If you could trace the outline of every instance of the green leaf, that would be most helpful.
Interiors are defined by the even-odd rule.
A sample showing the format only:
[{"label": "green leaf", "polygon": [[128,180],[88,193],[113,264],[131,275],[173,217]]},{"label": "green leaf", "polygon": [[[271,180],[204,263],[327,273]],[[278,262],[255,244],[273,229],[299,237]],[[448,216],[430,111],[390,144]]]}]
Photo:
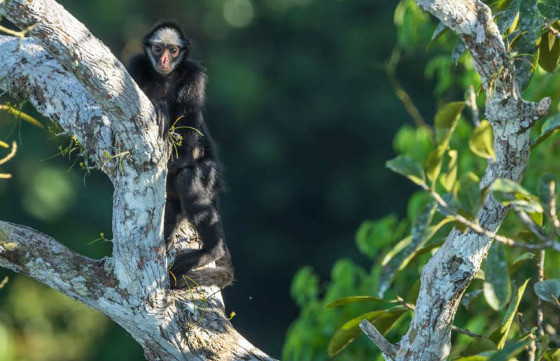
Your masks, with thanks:
[{"label": "green leaf", "polygon": [[534,290],[537,296],[542,300],[550,302],[554,302],[553,295],[556,299],[560,298],[560,279],[551,279],[535,283]]},{"label": "green leaf", "polygon": [[451,56],[451,60],[453,64],[458,65],[458,62],[462,55],[465,53],[466,47],[463,41],[459,40],[454,47]]},{"label": "green leaf", "polygon": [[461,358],[455,360],[457,361],[484,361],[488,360],[488,357],[484,356],[474,355],[472,356],[463,357]]},{"label": "green leaf", "polygon": [[442,23],[440,22],[434,31],[434,32],[430,41],[427,46],[427,50],[428,49],[444,34],[450,29]]},{"label": "green leaf", "polygon": [[419,185],[424,185],[426,182],[425,174],[420,165],[413,160],[407,156],[399,156],[395,158],[386,162],[386,166],[393,171],[404,176],[408,178],[415,183]]},{"label": "green leaf", "polygon": [[510,274],[516,271],[522,265],[528,261],[534,259],[535,255],[533,254],[535,253],[527,252],[521,255],[515,259],[511,266],[509,268],[509,272]]},{"label": "green leaf", "polygon": [[436,206],[435,202],[430,202],[432,203],[427,204],[414,220],[411,229],[411,235],[414,243],[424,239],[428,228],[431,223],[433,216],[435,212]]},{"label": "green leaf", "polygon": [[541,128],[541,133],[538,138],[532,141],[531,147],[533,148],[549,137],[560,129],[560,112],[552,117],[548,118],[544,123]]},{"label": "green leaf", "polygon": [[440,173],[444,155],[447,151],[452,134],[460,118],[462,110],[465,104],[464,102],[453,102],[446,104],[439,109],[435,117],[435,128],[437,147],[430,153],[426,162],[426,171],[428,179],[433,183],[438,178]]},{"label": "green leaf", "polygon": [[448,164],[448,170],[442,180],[442,184],[444,188],[445,188],[447,192],[451,192],[454,186],[457,179],[458,164],[457,160],[458,156],[458,152],[455,150],[449,150],[448,153],[450,160]]},{"label": "green leaf", "polygon": [[311,267],[307,266],[299,269],[294,277],[292,281],[291,289],[291,293],[292,297],[300,307],[302,307],[307,304],[311,301],[317,299],[319,292],[319,280],[318,276],[314,273]]},{"label": "green leaf", "polygon": [[539,349],[537,353],[537,357],[536,360],[538,361],[542,359],[544,357],[545,353],[549,348],[550,339],[548,335],[544,335],[544,336],[538,338]]},{"label": "green leaf", "polygon": [[434,147],[435,141],[431,130],[426,127],[413,127],[409,125],[405,125],[398,130],[393,140],[393,147],[398,155],[404,155],[408,156],[420,164],[424,164],[428,155]]},{"label": "green leaf", "polygon": [[407,302],[414,304],[415,304],[419,294],[421,284],[420,279],[419,277],[412,286],[409,291],[406,298]]},{"label": "green leaf", "polygon": [[512,25],[517,17],[519,10],[519,0],[513,0],[509,5],[504,11],[499,19],[498,24],[501,33],[505,33]]},{"label": "green leaf", "polygon": [[517,311],[519,305],[529,280],[528,278],[519,288],[516,293],[509,306],[502,322],[501,326],[493,332],[489,337],[489,339],[496,343],[498,349],[504,348],[507,338],[510,329]]},{"label": "green leaf", "polygon": [[421,250],[428,240],[432,238],[443,225],[452,221],[454,219],[449,217],[442,220],[437,224],[431,227],[426,227],[430,224],[435,211],[435,203],[430,203],[420,212],[414,221],[411,232],[411,236],[408,237],[399,242],[394,248],[389,251],[382,261],[383,271],[378,280],[378,295],[383,295],[390,285],[397,272],[402,271]]},{"label": "green leaf", "polygon": [[484,337],[482,338],[473,339],[466,348],[462,355],[466,356],[471,355],[477,355],[487,351],[496,351],[496,345],[492,341]]},{"label": "green leaf", "polygon": [[[539,48],[539,55],[538,62],[541,67],[546,71],[550,73],[554,72],[557,66],[560,55],[560,42],[556,38],[554,34],[551,31],[544,33],[541,37]],[[556,0],[557,4],[559,2]]]},{"label": "green leaf", "polygon": [[461,301],[461,305],[463,305],[466,309],[470,310],[470,307],[471,301],[481,294],[482,294],[483,290],[475,290],[475,291],[467,293],[464,295]]},{"label": "green leaf", "polygon": [[440,145],[429,154],[426,163],[426,175],[429,180],[433,182],[437,179],[440,173],[443,161],[443,157],[446,151],[447,144]]},{"label": "green leaf", "polygon": [[537,212],[535,213],[529,213],[529,215],[534,222],[540,227],[542,227],[544,219],[544,217],[542,213]]},{"label": "green leaf", "polygon": [[507,344],[503,349],[495,353],[487,359],[489,361],[507,361],[518,354],[522,352],[524,349],[532,340],[528,339],[526,340]]},{"label": "green leaf", "polygon": [[545,354],[545,356],[544,356],[547,361],[559,361],[560,359],[560,348],[556,348],[554,349],[548,350]]},{"label": "green leaf", "polygon": [[435,119],[435,125],[436,141],[438,145],[445,144],[445,148],[447,148],[448,143],[455,128],[460,118],[463,109],[465,105],[465,102],[452,102],[446,104],[440,108],[436,114]]},{"label": "green leaf", "polygon": [[491,188],[495,199],[503,205],[507,206],[511,205],[516,206],[528,213],[543,213],[544,209],[540,203],[538,198],[523,188],[522,186],[515,182],[507,179],[498,179],[493,182]]},{"label": "green leaf", "polygon": [[325,308],[329,308],[341,306],[351,304],[364,302],[381,303],[395,303],[398,301],[392,300],[386,300],[382,298],[371,296],[349,296],[351,297],[346,297],[338,299],[325,305]]},{"label": "green leaf", "polygon": [[541,35],[540,30],[544,22],[544,18],[539,12],[537,8],[537,0],[523,0],[519,2],[519,16],[518,25],[521,36],[517,42],[513,45],[513,51],[517,52],[519,59],[525,59],[525,61],[516,61],[516,74],[520,90],[525,89],[531,78],[535,67],[532,65],[533,58],[530,54],[534,54],[537,49],[537,41]]},{"label": "green leaf", "polygon": [[[433,249],[441,247],[445,240],[445,238],[441,238],[443,239],[432,240],[428,242],[425,246],[421,248],[416,252],[414,254],[410,259],[409,263],[415,260],[419,257],[433,250]],[[446,223],[454,220],[454,218],[450,217],[448,217],[441,221]]]},{"label": "green leaf", "polygon": [[383,248],[393,243],[402,237],[407,229],[406,222],[400,222],[396,216],[392,215],[389,215],[376,220],[365,220],[360,226],[356,234],[356,243],[360,252],[368,257],[373,259],[377,257]]},{"label": "green leaf", "polygon": [[469,218],[471,218],[475,216],[478,210],[480,202],[481,194],[479,183],[479,179],[474,173],[470,172],[461,177],[458,188],[457,193],[457,199],[461,208],[465,211]]},{"label": "green leaf", "polygon": [[359,327],[360,322],[365,319],[371,322],[378,330],[381,334],[386,334],[398,320],[403,315],[409,310],[402,306],[398,306],[385,310],[368,312],[352,319],[343,324],[335,333],[331,339],[328,346],[328,353],[331,358],[341,352],[346,347],[350,344],[361,331]]},{"label": "green leaf", "polygon": [[508,302],[511,296],[511,284],[509,276],[507,272],[507,266],[505,257],[505,253],[501,244],[494,242],[489,251],[485,266],[485,279],[483,287],[485,299],[492,309],[497,311],[503,308]]},{"label": "green leaf", "polygon": [[556,196],[557,186],[557,182],[556,177],[552,174],[548,173],[543,175],[539,178],[539,183],[537,189],[537,194],[545,208],[547,212],[550,212],[549,206],[552,200],[552,196]]},{"label": "green leaf", "polygon": [[560,2],[557,0],[540,0],[538,5],[538,9],[541,14],[545,17],[551,20],[556,20],[560,19]]},{"label": "green leaf", "polygon": [[493,147],[493,137],[492,128],[490,124],[487,120],[482,120],[479,126],[475,128],[469,140],[469,147],[474,154],[480,157],[493,160],[495,155]]}]

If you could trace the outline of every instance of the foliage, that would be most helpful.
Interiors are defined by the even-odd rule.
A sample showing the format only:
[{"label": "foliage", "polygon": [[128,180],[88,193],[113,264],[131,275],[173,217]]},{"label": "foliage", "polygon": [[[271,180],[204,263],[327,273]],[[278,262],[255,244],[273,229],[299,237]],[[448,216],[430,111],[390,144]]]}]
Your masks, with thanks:
[{"label": "foliage", "polygon": [[[372,263],[369,272],[351,261],[345,261],[345,267],[363,273],[343,295],[332,292],[340,287],[339,278],[331,278],[311,303],[301,305],[301,313],[290,329],[283,356],[291,360],[324,360],[327,356],[326,343],[330,340],[328,352],[338,360],[363,360],[380,359],[379,350],[372,350],[365,336],[354,334],[354,325],[360,317],[374,320],[381,310],[390,314],[393,308],[415,304],[421,268],[442,243],[452,224],[460,230],[477,227],[475,219],[482,199],[491,193],[497,201],[516,210],[508,215],[499,232],[501,237],[516,243],[519,247],[506,246],[494,241],[484,266],[467,290],[454,324],[481,335],[478,339],[461,334],[453,334],[450,359],[469,360],[498,360],[527,359],[530,351],[537,360],[558,360],[560,344],[558,315],[560,291],[559,253],[554,251],[523,250],[525,245],[550,245],[558,240],[560,224],[556,215],[558,182],[547,173],[557,174],[560,141],[555,134],[560,128],[557,114],[559,78],[557,68],[560,54],[559,9],[556,0],[533,1],[503,0],[490,4],[518,72],[518,77],[526,99],[537,100],[545,96],[552,96],[551,115],[532,130],[532,154],[523,185],[500,178],[489,187],[481,188],[479,184],[485,164],[494,159],[492,127],[488,121],[477,119],[474,111],[484,107],[484,94],[478,94],[475,109],[461,101],[448,102],[450,93],[465,99],[469,86],[480,89],[480,82],[473,71],[470,56],[456,36],[441,25],[437,26],[410,0],[401,0],[395,11],[395,22],[398,34],[397,47],[410,54],[416,54],[428,44],[432,59],[426,65],[426,77],[436,77],[434,93],[440,105],[432,127],[420,126],[416,128],[406,125],[396,135],[393,145],[398,155],[386,163],[389,169],[405,177],[425,191],[410,197],[409,209],[415,209],[404,217],[389,216],[364,222],[357,232],[356,240],[358,248]],[[389,341],[402,335],[407,328],[408,318],[386,329]],[[539,263],[544,257],[544,267],[541,271],[548,279],[539,281]],[[543,326],[533,327],[541,310],[544,314]],[[427,28],[433,30],[432,40],[422,36]],[[305,341],[312,327],[314,333],[312,344]],[[297,277],[318,277],[312,273],[299,273]],[[294,345],[305,352],[294,352]],[[543,306],[535,307],[538,298]]]}]

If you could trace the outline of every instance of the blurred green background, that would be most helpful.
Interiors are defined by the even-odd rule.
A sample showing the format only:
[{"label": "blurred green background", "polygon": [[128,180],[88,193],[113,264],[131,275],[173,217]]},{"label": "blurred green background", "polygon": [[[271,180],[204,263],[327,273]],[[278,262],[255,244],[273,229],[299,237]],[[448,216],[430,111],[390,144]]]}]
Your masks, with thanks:
[{"label": "blurred green background", "polygon": [[[224,291],[227,311],[237,313],[231,322],[249,340],[274,357],[279,357],[287,328],[299,313],[289,294],[290,281],[298,268],[308,264],[325,279],[336,260],[347,256],[359,264],[370,264],[354,245],[355,232],[363,219],[402,213],[413,186],[383,166],[394,155],[390,144],[397,129],[411,120],[396,97],[383,68],[395,44],[393,13],[396,2],[364,0],[244,0],[166,1],[101,0],[95,1],[59,1],[124,61],[140,48],[139,39],[158,20],[176,20],[193,41],[192,57],[206,65],[210,77],[205,118],[219,147],[229,190],[220,197],[226,237],[236,270],[236,284]],[[54,136],[0,112],[0,140],[19,142],[17,157],[1,169],[14,175],[13,179],[0,182],[0,220],[24,224],[49,234],[79,252],[97,258],[110,254],[111,244],[98,238],[111,238],[111,184],[101,172],[86,174],[75,165],[76,156],[56,156],[71,140]],[[10,275],[10,283],[0,291],[0,360],[108,360],[143,360],[142,350],[124,331],[103,316],[27,278],[0,269],[0,277]],[[403,57],[397,75],[427,120],[434,114],[433,83],[423,75],[428,53]],[[0,102],[16,102],[4,95]],[[30,105],[23,108],[36,116]]]}]

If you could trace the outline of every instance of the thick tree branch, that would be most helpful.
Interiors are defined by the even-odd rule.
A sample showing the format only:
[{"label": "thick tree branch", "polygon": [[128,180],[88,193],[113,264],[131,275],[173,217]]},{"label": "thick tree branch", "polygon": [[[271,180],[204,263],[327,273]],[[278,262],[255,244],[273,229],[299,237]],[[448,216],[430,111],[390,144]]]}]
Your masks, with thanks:
[{"label": "thick tree branch", "polygon": [[[65,64],[110,119],[113,142],[110,155],[118,156],[120,172],[108,173],[115,187],[113,221],[115,272],[118,279],[125,287],[142,290],[146,297],[161,304],[165,296],[161,293],[167,282],[167,274],[164,260],[165,249],[162,238],[162,226],[167,148],[158,133],[158,128],[154,119],[155,113],[152,105],[108,48],[92,35],[85,26],[54,1],[46,0],[12,0],[1,5],[0,12],[21,29],[35,25],[29,34],[59,62]],[[77,127],[72,130],[88,143],[86,128]]]},{"label": "thick tree branch", "polygon": [[[117,147],[113,142],[114,137],[113,126],[117,122],[106,115],[87,91],[85,87],[81,84],[40,46],[30,39],[23,40],[21,46],[15,37],[0,36],[0,45],[0,87],[17,97],[23,99],[29,99],[39,112],[60,124],[66,133],[74,135],[85,148],[87,153],[98,167],[109,175],[115,185],[125,184],[115,188],[114,199],[113,228],[117,277],[124,284],[141,282],[148,295],[154,291],[154,285],[162,289],[167,282],[165,264],[157,254],[165,252],[161,236],[161,221],[163,213],[165,167],[159,168],[153,164],[138,169],[129,159],[133,157],[127,149],[133,149],[135,144],[127,144],[125,149]],[[147,194],[143,202],[134,202],[140,194]],[[144,266],[159,270],[156,272],[142,272]],[[136,237],[129,237],[135,228]],[[124,226],[132,221],[134,226]]]},{"label": "thick tree branch", "polygon": [[106,267],[106,260],[96,261],[76,253],[45,234],[36,231],[30,228],[0,221],[0,266],[5,267],[17,272],[25,274],[57,290],[98,310],[101,308],[100,300],[104,299],[108,288],[113,288],[117,282],[111,272],[111,266]]},{"label": "thick tree branch", "polygon": [[112,134],[109,119],[82,85],[39,45],[33,39],[23,39],[20,44],[17,38],[9,36],[0,36],[0,89],[7,91],[18,98],[28,100],[41,114],[60,124],[65,131],[69,134],[75,135],[80,144],[85,146],[89,157],[97,164],[105,164],[104,171],[110,174],[115,174],[118,169],[118,161],[109,159],[114,152],[112,142]]},{"label": "thick tree branch", "polygon": [[17,26],[23,29],[33,26],[29,33],[43,47],[62,64],[66,66],[86,88],[96,101],[113,121],[114,135],[118,144],[135,146],[126,149],[131,151],[139,163],[152,160],[157,163],[166,160],[166,155],[159,139],[156,125],[152,120],[156,114],[150,102],[128,74],[120,62],[103,43],[93,36],[86,27],[65,10],[60,4],[50,0],[9,0],[0,5],[0,13]]},{"label": "thick tree branch", "polygon": [[[135,84],[119,62],[101,42],[93,37],[86,28],[52,0],[11,0],[0,4],[0,12],[22,28],[37,24],[30,33],[35,40],[24,40],[18,49],[18,38],[0,37],[0,87],[17,97],[30,100],[39,112],[61,125],[65,133],[75,135],[95,165],[109,176],[114,186],[113,219],[113,257],[103,261],[95,261],[76,255],[45,235],[20,227],[0,223],[0,265],[25,273],[105,313],[123,327],[142,345],[149,360],[272,360],[235,332],[224,313],[219,289],[210,289],[169,292],[166,265],[167,256],[163,238],[163,215],[167,154],[167,145],[157,132],[153,106]],[[101,271],[114,283],[108,284],[98,275]],[[24,253],[30,245],[36,245],[34,252]],[[78,272],[85,272],[84,280],[75,278]],[[58,262],[64,254],[67,262]]]},{"label": "thick tree branch", "polygon": [[[420,7],[437,17],[442,23],[458,34],[471,53],[487,95],[486,115],[493,127],[495,160],[489,164],[481,181],[482,188],[499,178],[519,181],[526,167],[530,149],[529,134],[528,130],[535,120],[545,115],[550,104],[549,97],[538,103],[527,103],[522,98],[515,79],[514,66],[509,57],[489,8],[479,0],[416,0]],[[398,344],[395,360],[417,361],[446,360],[450,350],[450,337],[453,321],[461,298],[465,290],[478,271],[493,240],[485,233],[478,234],[470,231],[465,234],[454,229],[441,247],[423,269],[421,279],[421,287],[412,321],[408,332]],[[481,228],[495,234],[508,210],[489,196],[484,200],[476,219]]]}]

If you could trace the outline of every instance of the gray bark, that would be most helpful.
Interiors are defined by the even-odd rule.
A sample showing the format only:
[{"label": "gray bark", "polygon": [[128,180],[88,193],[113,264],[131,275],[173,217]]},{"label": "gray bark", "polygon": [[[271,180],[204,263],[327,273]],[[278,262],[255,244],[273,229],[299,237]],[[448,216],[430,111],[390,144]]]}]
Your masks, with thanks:
[{"label": "gray bark", "polygon": [[[547,98],[537,103],[526,102],[522,99],[515,77],[514,66],[508,55],[500,33],[492,17],[490,9],[479,0],[417,0],[418,5],[435,16],[445,25],[459,35],[472,55],[474,63],[487,95],[486,116],[493,126],[495,158],[488,166],[481,181],[481,187],[485,187],[497,178],[505,178],[516,181],[520,181],[527,164],[530,149],[529,130],[535,121],[547,113],[551,100]],[[492,239],[470,231],[463,233],[454,229],[441,247],[422,270],[420,291],[410,329],[397,345],[394,357],[384,354],[387,360],[427,361],[446,360],[451,349],[450,338],[451,330],[460,299],[467,287],[478,271],[492,243]],[[488,230],[497,231],[508,211],[490,196],[485,199],[477,216],[479,224]]]},{"label": "gray bark", "polygon": [[33,39],[25,39],[19,44],[16,38],[0,35],[0,88],[21,99],[28,99],[39,112],[60,125],[66,134],[75,136],[84,148],[84,155],[92,166],[106,173],[114,186],[113,209],[113,256],[100,260],[92,260],[74,252],[48,236],[24,226],[0,222],[0,266],[25,274],[104,313],[128,331],[144,348],[147,359],[164,361],[183,360],[273,360],[253,346],[234,330],[224,313],[219,289],[211,288],[183,291],[169,291],[166,249],[163,237],[163,216],[168,145],[159,136],[153,106],[112,53],[81,24],[57,3],[49,0],[12,0],[0,5],[0,13],[22,29],[37,24],[29,34]]}]

